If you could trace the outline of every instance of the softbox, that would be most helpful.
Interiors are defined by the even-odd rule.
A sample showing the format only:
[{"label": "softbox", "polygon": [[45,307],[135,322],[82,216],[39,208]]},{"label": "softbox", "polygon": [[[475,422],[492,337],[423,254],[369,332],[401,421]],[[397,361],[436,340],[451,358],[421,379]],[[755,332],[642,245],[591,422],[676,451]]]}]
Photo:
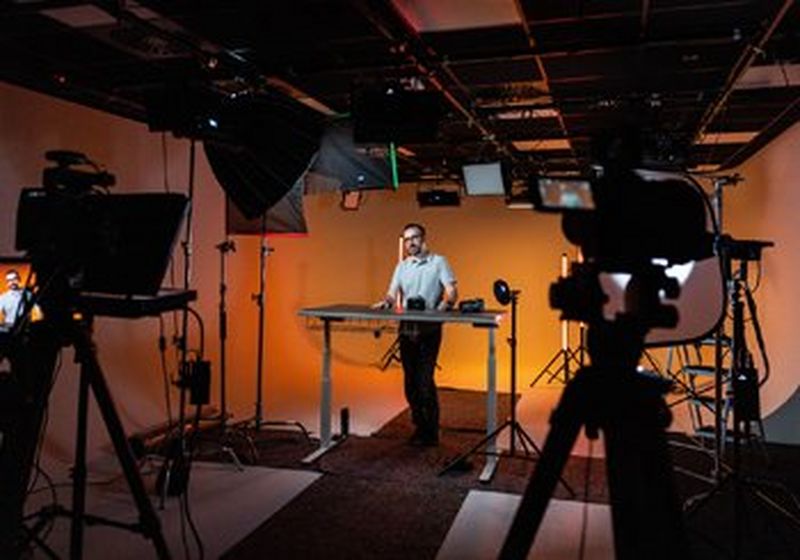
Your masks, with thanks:
[{"label": "softbox", "polygon": [[262,216],[251,219],[246,218],[236,206],[231,202],[230,197],[226,198],[226,234],[231,235],[289,234],[307,234],[307,227],[303,212],[304,173],[295,183],[291,190]]},{"label": "softbox", "polygon": [[392,184],[392,178],[388,152],[385,145],[355,145],[353,138],[353,130],[350,124],[338,123],[328,127],[323,133],[319,151],[310,168],[306,181],[306,188],[309,193],[340,190],[349,191],[354,190],[384,188]]},{"label": "softbox", "polygon": [[215,119],[217,130],[204,138],[205,153],[216,178],[231,200],[246,218],[257,218],[284,197],[307,168],[312,157],[317,150],[322,129],[322,117],[312,110],[293,100],[275,95],[249,95],[225,101]]}]

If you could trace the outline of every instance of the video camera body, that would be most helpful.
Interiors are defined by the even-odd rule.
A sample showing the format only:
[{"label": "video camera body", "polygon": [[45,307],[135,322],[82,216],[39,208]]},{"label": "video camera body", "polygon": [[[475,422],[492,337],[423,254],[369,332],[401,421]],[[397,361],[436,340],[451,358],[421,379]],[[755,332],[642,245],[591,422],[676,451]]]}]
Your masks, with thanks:
[{"label": "video camera body", "polygon": [[[46,152],[45,157],[48,161],[55,162],[56,166],[43,169],[42,184],[45,189],[62,189],[73,194],[80,194],[89,192],[96,188],[106,189],[114,185],[116,180],[114,175],[102,170],[82,153],[64,150],[52,150]],[[89,170],[77,169],[73,166],[87,166]]]},{"label": "video camera body", "polygon": [[[88,292],[124,295],[153,295],[159,290],[175,243],[180,225],[188,209],[189,201],[184,194],[155,192],[110,194],[106,188],[114,183],[114,176],[103,171],[82,154],[66,151],[48,151],[45,158],[57,164],[44,170],[42,187],[22,188],[17,213],[16,248],[27,253],[40,284],[47,284],[51,287],[42,293],[43,303],[58,308],[64,308],[69,293]],[[90,165],[96,171],[90,172],[73,170],[72,165]],[[51,280],[56,277],[62,286],[57,290]]]},{"label": "video camera body", "polygon": [[[562,213],[562,228],[567,240],[580,247],[584,262],[573,265],[571,274],[553,284],[550,291],[551,306],[564,312],[562,318],[595,324],[604,321],[603,307],[610,300],[601,283],[601,276],[623,273],[631,276],[624,289],[624,314],[635,316],[644,330],[653,328],[672,329],[678,324],[679,316],[675,306],[663,303],[662,298],[676,300],[682,291],[677,280],[666,273],[668,267],[702,260],[713,256],[715,234],[708,229],[712,222],[702,188],[687,176],[671,172],[619,168],[612,167],[590,178],[538,177],[533,180],[530,191],[533,204],[537,210]],[[709,331],[719,321],[716,316],[708,325]]]}]

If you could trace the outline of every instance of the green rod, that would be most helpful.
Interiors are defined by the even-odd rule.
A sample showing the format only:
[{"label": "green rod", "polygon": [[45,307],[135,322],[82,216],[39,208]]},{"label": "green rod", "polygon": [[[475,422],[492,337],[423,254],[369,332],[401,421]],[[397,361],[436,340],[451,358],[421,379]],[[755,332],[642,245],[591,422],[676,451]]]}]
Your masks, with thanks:
[{"label": "green rod", "polygon": [[389,147],[390,162],[392,174],[392,184],[394,189],[397,190],[399,187],[399,181],[397,161],[397,157],[396,148],[394,142],[390,142]]}]

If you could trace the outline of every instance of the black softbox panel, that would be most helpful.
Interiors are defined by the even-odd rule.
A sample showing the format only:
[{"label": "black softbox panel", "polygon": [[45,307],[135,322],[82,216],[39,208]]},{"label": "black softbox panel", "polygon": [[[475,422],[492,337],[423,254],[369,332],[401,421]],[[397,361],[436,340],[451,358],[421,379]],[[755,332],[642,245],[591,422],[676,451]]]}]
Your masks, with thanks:
[{"label": "black softbox panel", "polygon": [[270,95],[250,95],[225,102],[215,117],[216,130],[204,138],[205,153],[216,178],[231,200],[246,218],[257,218],[284,197],[307,168],[318,147],[323,127],[322,117],[312,110],[291,99]]},{"label": "black softbox panel", "polygon": [[251,219],[246,218],[236,206],[231,201],[229,197],[226,198],[226,234],[231,235],[291,234],[307,234],[307,226],[303,212],[304,173],[295,183],[291,190],[262,216]]},{"label": "black softbox panel", "polygon": [[392,184],[392,178],[388,150],[385,145],[356,145],[353,140],[353,130],[350,124],[337,123],[328,127],[322,135],[319,152],[309,170],[306,185],[309,193],[331,190],[351,190],[385,188]]}]

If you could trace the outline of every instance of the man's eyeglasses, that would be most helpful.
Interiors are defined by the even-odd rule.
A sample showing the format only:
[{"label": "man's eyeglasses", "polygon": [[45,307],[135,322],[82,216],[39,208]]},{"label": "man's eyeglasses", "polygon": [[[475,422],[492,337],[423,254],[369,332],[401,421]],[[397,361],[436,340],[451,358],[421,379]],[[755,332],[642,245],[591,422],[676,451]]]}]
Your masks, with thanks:
[{"label": "man's eyeglasses", "polygon": [[413,240],[418,240],[422,238],[422,235],[418,234],[413,234],[415,235],[408,236],[404,236],[403,238],[403,242],[409,242]]}]

